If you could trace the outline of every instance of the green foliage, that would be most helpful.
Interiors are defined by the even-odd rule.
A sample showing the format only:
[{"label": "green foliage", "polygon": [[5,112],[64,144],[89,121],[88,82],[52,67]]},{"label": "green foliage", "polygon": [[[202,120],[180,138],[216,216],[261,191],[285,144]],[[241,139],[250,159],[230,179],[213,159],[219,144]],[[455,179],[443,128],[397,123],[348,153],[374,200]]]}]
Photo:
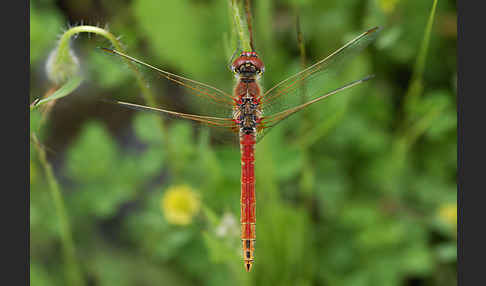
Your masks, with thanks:
[{"label": "green foliage", "polygon": [[161,147],[156,151],[150,149],[140,155],[134,154],[121,157],[115,142],[99,123],[92,122],[85,125],[84,129],[76,143],[69,151],[67,155],[66,169],[69,175],[76,179],[77,190],[71,199],[75,206],[75,210],[81,213],[90,214],[100,218],[113,216],[122,204],[136,197],[142,183],[148,178],[155,176],[162,169],[164,157],[164,151]]},{"label": "green foliage", "polygon": [[[184,69],[188,75],[206,73],[210,73],[219,66],[213,64],[215,60],[219,61],[220,65],[224,63],[224,59],[211,54],[212,49],[216,46],[220,47],[222,43],[220,38],[214,37],[217,33],[226,30],[227,25],[225,16],[226,10],[225,3],[215,3],[206,7],[207,11],[203,13],[200,6],[192,4],[187,1],[175,1],[163,2],[155,0],[147,1],[135,1],[133,8],[134,16],[139,26],[143,37],[150,38],[150,42],[149,47],[153,52],[156,57],[157,61],[162,60],[165,66],[178,66]],[[211,21],[207,23],[207,13],[211,13]],[[200,45],[203,41],[209,43],[206,45]],[[184,25],[181,25],[181,19],[184,19]],[[161,32],[163,31],[170,31],[169,33]],[[195,50],[194,47],[200,47]]]},{"label": "green foliage", "polygon": [[35,63],[38,64],[43,58],[50,48],[54,48],[56,44],[55,38],[60,31],[64,28],[62,23],[60,11],[51,6],[40,10],[38,1],[33,1],[30,6],[30,57],[31,63]]},{"label": "green foliage", "polygon": [[[372,73],[376,75],[373,80],[328,99],[277,125],[256,147],[257,236],[255,265],[251,273],[244,272],[241,256],[239,232],[240,154],[238,146],[229,144],[218,131],[148,112],[128,111],[119,106],[103,103],[97,99],[113,99],[148,104],[147,89],[154,93],[154,102],[167,109],[206,115],[194,110],[193,98],[156,75],[134,74],[132,69],[95,47],[112,47],[101,36],[81,37],[71,43],[79,58],[85,80],[76,97],[63,97],[30,111],[30,130],[38,136],[59,185],[76,250],[76,259],[87,285],[410,285],[417,281],[422,285],[456,285],[456,168],[457,152],[455,64],[456,36],[448,29],[456,14],[454,1],[438,1],[433,24],[429,20],[433,1],[404,1],[396,0],[342,1],[287,1],[253,1],[255,47],[265,62],[266,70],[262,87],[266,89],[301,68],[294,16],[299,13],[305,43],[308,65],[325,56],[367,28],[378,25],[384,28],[376,41],[334,76],[326,78],[326,84],[336,86]],[[231,76],[226,67],[232,53],[232,16],[228,7],[229,1],[101,1],[95,11],[91,4],[81,7],[76,1],[62,0],[59,5],[35,0],[31,6],[31,70],[41,71],[65,20],[102,13],[113,35],[121,35],[129,54],[173,72],[231,91]],[[31,279],[33,285],[67,285],[63,256],[63,229],[52,193],[52,178],[47,176],[42,158],[32,142],[30,167]],[[170,224],[161,204],[170,187],[188,185],[201,201],[201,210],[186,226]],[[38,99],[50,86],[45,77],[33,74],[31,96]],[[409,93],[416,93],[412,108],[405,107]],[[46,105],[55,111],[47,118]],[[413,73],[418,77],[418,84],[412,85]],[[423,51],[424,41],[429,41],[427,53]]]}]

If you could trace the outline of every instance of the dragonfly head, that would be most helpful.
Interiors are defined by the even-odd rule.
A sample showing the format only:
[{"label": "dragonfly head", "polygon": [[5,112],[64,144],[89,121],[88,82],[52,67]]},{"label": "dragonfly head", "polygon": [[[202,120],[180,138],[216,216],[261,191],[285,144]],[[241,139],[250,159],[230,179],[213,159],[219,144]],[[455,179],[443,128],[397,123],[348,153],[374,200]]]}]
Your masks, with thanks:
[{"label": "dragonfly head", "polygon": [[258,58],[257,52],[242,52],[240,56],[234,60],[231,66],[232,69],[235,73],[245,77],[260,76],[264,73],[264,65],[262,60]]}]

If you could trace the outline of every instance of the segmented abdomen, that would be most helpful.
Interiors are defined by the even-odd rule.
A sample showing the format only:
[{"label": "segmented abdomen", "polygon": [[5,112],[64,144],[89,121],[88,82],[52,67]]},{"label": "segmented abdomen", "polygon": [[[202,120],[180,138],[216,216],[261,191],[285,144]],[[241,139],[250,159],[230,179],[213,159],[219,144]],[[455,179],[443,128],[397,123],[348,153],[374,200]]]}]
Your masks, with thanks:
[{"label": "segmented abdomen", "polygon": [[256,235],[255,234],[255,225],[256,221],[255,212],[256,203],[255,196],[254,158],[255,134],[246,134],[242,133],[240,136],[241,164],[242,169],[241,174],[241,234],[243,257],[246,271],[250,271],[254,261],[254,251]]}]

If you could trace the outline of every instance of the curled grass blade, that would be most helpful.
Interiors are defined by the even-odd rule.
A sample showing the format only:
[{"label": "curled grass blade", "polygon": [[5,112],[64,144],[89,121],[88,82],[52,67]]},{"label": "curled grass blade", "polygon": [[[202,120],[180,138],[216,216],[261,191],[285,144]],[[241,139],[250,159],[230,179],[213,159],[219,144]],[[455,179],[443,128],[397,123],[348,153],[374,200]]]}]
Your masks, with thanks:
[{"label": "curled grass blade", "polygon": [[77,75],[71,78],[58,89],[48,97],[38,100],[34,101],[30,106],[30,110],[32,110],[46,103],[66,96],[70,94],[80,86],[83,80],[82,76]]}]

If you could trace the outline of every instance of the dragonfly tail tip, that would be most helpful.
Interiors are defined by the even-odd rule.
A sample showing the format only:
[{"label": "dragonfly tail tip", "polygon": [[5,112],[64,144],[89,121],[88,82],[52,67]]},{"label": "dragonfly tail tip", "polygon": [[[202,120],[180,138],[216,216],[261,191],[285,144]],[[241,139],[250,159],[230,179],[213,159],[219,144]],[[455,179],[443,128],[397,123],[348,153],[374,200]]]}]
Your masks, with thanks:
[{"label": "dragonfly tail tip", "polygon": [[250,272],[252,268],[253,264],[253,262],[251,261],[244,261],[244,264],[246,272]]}]

